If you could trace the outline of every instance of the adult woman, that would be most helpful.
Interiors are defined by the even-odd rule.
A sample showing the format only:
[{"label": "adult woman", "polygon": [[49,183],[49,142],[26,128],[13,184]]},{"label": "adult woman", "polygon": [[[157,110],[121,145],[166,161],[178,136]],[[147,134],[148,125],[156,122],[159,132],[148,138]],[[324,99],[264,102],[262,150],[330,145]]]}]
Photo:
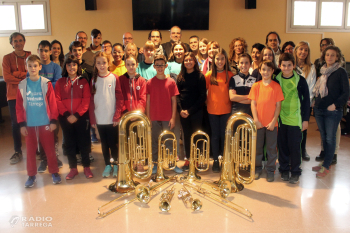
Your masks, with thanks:
[{"label": "adult woman", "polygon": [[290,41],[288,41],[284,43],[282,47],[283,54],[284,53],[289,53],[293,54],[295,47],[295,46],[294,42]]},{"label": "adult woman", "polygon": [[203,39],[200,39],[199,44],[199,49],[198,49],[199,51],[197,55],[196,56],[197,62],[198,60],[198,65],[200,66],[205,60],[206,58],[207,60],[208,54],[207,48],[208,42],[209,41],[205,38],[201,38]]},{"label": "adult woman", "polygon": [[[181,66],[181,71],[177,78],[177,86],[180,94],[177,97],[177,107],[180,114],[180,119],[184,134],[184,144],[187,157],[190,156],[191,142],[191,135],[196,131],[202,129],[203,109],[204,103],[206,99],[206,81],[204,75],[200,71],[194,53],[189,52],[184,54],[184,59]],[[183,170],[188,170],[189,166],[189,160],[187,160],[184,165]]]},{"label": "adult woman", "polygon": [[203,63],[200,68],[200,69],[204,75],[209,71],[211,70],[212,63],[212,59],[215,51],[218,51],[220,48],[220,46],[218,42],[216,41],[210,41],[207,46],[207,50],[208,56],[206,60]]},{"label": "adult woman", "polygon": [[260,59],[262,50],[266,47],[264,45],[259,43],[255,43],[252,47],[251,53],[251,57],[253,61],[251,66],[249,70],[249,72],[251,75],[253,71],[258,68],[258,67],[260,63]]},{"label": "adult woman", "polygon": [[[325,50],[327,46],[331,45],[335,45],[334,40],[331,38],[322,38],[320,42],[320,47],[321,57],[324,50]],[[316,70],[316,74],[317,80],[321,75],[320,70],[323,65],[324,65],[324,60],[323,63],[319,57],[318,59],[316,59],[314,63],[315,65]]]},{"label": "adult woman", "polygon": [[[299,75],[304,76],[306,80],[309,88],[310,100],[310,105],[312,101],[312,100],[314,96],[313,92],[312,92],[316,82],[316,73],[315,66],[311,63],[310,58],[311,57],[310,52],[310,47],[308,42],[302,41],[297,44],[297,45],[294,50],[294,56],[296,63],[296,71]],[[301,145],[302,159],[308,161],[310,160],[310,156],[307,154],[306,149],[306,144],[307,130],[304,130]]]},{"label": "adult woman", "polygon": [[51,43],[51,50],[52,54],[50,56],[50,60],[57,64],[61,66],[61,68],[63,67],[64,59],[64,54],[63,50],[62,45],[59,41],[55,40],[54,39]]},{"label": "adult woman", "polygon": [[[336,146],[335,153],[333,158],[332,165],[337,163],[337,155],[340,143],[341,133],[341,128],[339,123],[336,137]],[[320,47],[321,55],[326,48],[331,45],[335,45],[335,43],[333,39],[331,38],[323,38],[320,42]],[[321,58],[317,58],[314,63],[316,71],[316,78],[318,79],[321,75],[320,71],[321,67],[325,64],[325,61],[322,61]],[[324,159],[324,150],[323,145],[321,140],[321,151],[319,155],[314,159],[317,161],[323,161]],[[343,62],[343,68],[347,68],[345,66],[345,62]],[[344,57],[342,57],[342,60],[345,61]]]},{"label": "adult woman", "polygon": [[316,84],[313,91],[316,97],[315,102],[314,109],[316,121],[320,132],[324,150],[324,161],[318,166],[312,168],[313,171],[317,171],[316,177],[325,177],[329,172],[330,167],[334,155],[336,143],[336,132],[343,113],[343,107],[346,103],[349,97],[349,81],[347,73],[344,68],[341,67],[343,61],[342,58],[342,53],[338,47],[331,45],[324,50],[321,57],[321,62],[325,61],[326,63],[320,68],[321,75]]},{"label": "adult woman", "polygon": [[243,38],[239,37],[238,38],[234,38],[229,45],[230,50],[228,59],[230,64],[231,70],[232,72],[237,74],[239,70],[237,66],[238,64],[238,57],[240,54],[247,53],[247,50],[248,46],[246,42]]}]

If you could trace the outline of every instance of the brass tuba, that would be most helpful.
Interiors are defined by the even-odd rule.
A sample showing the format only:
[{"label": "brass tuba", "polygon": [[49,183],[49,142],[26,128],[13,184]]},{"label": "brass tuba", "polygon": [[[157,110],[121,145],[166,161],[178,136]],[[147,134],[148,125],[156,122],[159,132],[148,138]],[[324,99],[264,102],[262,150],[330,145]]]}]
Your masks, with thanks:
[{"label": "brass tuba", "polygon": [[[256,146],[257,130],[255,123],[252,118],[247,114],[239,112],[232,115],[228,120],[226,125],[224,151],[223,155],[221,173],[220,180],[217,182],[219,186],[225,183],[229,182],[231,186],[231,192],[236,192],[240,191],[244,188],[244,184],[248,184],[254,181],[255,173]],[[250,173],[248,177],[240,175],[240,170],[247,170],[250,169]],[[238,125],[236,131],[233,131],[234,124],[239,120],[243,120],[246,123]]]},{"label": "brass tuba", "polygon": [[[137,182],[133,180],[133,175],[139,179],[146,179],[150,177],[152,173],[152,158],[151,135],[151,125],[149,120],[145,114],[138,110],[128,112],[122,116],[119,125],[119,150],[118,173],[117,181],[109,186],[109,190],[120,193],[125,193],[135,189]],[[134,164],[148,165],[148,169],[146,171],[138,172],[133,167]],[[129,137],[127,137],[127,125],[132,122],[129,127]]]},{"label": "brass tuba", "polygon": [[[159,135],[158,140],[158,162],[157,171],[155,176],[152,180],[156,182],[160,182],[169,177],[164,176],[164,174],[163,170],[171,170],[175,169],[177,163],[176,158],[177,160],[177,143],[175,134],[173,132],[166,130],[165,130]],[[171,152],[168,147],[167,149],[166,147],[166,143],[168,142],[172,143],[173,148]],[[166,137],[170,135],[172,136],[170,137]]]},{"label": "brass tuba", "polygon": [[[188,175],[184,178],[190,181],[202,179],[201,178],[200,176],[196,174],[196,170],[199,171],[206,171],[209,169],[210,163],[209,165],[210,149],[210,140],[208,134],[202,131],[199,130],[191,135],[191,144],[190,159],[189,170]],[[197,136],[201,137],[194,143],[195,137],[199,137]],[[202,144],[202,151],[199,147],[201,146],[198,144]],[[204,136],[207,139],[203,139]]]}]

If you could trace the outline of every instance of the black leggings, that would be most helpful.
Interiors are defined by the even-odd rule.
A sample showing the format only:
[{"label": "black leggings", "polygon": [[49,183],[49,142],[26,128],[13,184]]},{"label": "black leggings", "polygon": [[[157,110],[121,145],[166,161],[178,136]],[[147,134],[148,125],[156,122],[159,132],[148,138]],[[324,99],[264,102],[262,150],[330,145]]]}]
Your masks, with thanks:
[{"label": "black leggings", "polygon": [[180,120],[183,130],[184,134],[185,148],[187,158],[191,157],[190,156],[191,142],[190,144],[192,134],[198,130],[201,130],[202,128],[203,111],[201,110],[199,110],[186,118],[182,118],[180,115]]},{"label": "black leggings", "polygon": [[114,125],[111,124],[107,125],[97,125],[97,126],[101,141],[102,152],[104,157],[105,163],[106,166],[111,164],[110,159],[111,155],[115,162],[116,161],[118,160],[118,151],[117,147],[118,139],[118,126],[113,127],[113,126]]},{"label": "black leggings", "polygon": [[76,153],[77,147],[81,154],[82,159],[82,163],[84,167],[89,167],[90,163],[89,154],[91,146],[90,131],[90,125],[88,113],[83,114],[76,122],[72,124],[67,121],[67,117],[63,116],[59,117],[60,124],[62,128],[64,139],[65,137],[65,149],[67,153],[68,160],[70,168],[77,168],[77,162]]}]

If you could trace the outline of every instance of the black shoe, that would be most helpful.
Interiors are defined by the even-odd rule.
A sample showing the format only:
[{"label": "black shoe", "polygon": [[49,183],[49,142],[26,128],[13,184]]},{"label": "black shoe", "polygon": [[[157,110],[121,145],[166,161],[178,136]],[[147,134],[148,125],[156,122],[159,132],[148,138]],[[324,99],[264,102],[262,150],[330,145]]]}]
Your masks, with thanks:
[{"label": "black shoe", "polygon": [[258,172],[255,172],[255,180],[259,180],[262,173],[262,171]]},{"label": "black shoe", "polygon": [[38,168],[38,172],[40,173],[44,173],[46,171],[47,167],[47,161],[45,160],[41,160],[40,164]]},{"label": "black shoe", "polygon": [[302,159],[305,161],[310,161],[310,157],[307,152],[306,149],[302,154]]},{"label": "black shoe", "polygon": [[292,174],[289,180],[289,183],[294,184],[298,183],[299,181],[299,175],[296,175]]},{"label": "black shoe", "polygon": [[289,171],[284,171],[283,173],[282,171],[281,179],[284,181],[289,181]]},{"label": "black shoe", "polygon": [[267,175],[267,182],[273,182],[274,180],[274,172],[268,172]]},{"label": "black shoe", "polygon": [[337,154],[334,154],[333,159],[331,163],[331,165],[333,165],[337,164]]},{"label": "black shoe", "polygon": [[218,160],[214,160],[212,170],[214,173],[219,173],[220,172],[220,168],[219,161]]},{"label": "black shoe", "polygon": [[325,157],[324,152],[325,151],[321,151],[319,155],[319,156],[316,157],[315,160],[320,162],[323,161],[324,161],[324,155]]}]

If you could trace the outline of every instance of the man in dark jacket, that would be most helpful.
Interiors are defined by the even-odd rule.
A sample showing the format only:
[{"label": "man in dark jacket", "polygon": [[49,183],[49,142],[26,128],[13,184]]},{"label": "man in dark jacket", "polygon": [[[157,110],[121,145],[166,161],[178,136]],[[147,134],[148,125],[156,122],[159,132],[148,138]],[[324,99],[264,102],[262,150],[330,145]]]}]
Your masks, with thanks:
[{"label": "man in dark jacket", "polygon": [[[162,46],[164,50],[165,53],[163,54],[167,57],[168,61],[171,55],[171,51],[172,45],[176,42],[181,41],[182,32],[181,34],[181,28],[177,26],[173,26],[170,30],[170,41],[162,44]],[[186,42],[185,44],[186,48],[187,51],[191,51],[189,46]]]}]

